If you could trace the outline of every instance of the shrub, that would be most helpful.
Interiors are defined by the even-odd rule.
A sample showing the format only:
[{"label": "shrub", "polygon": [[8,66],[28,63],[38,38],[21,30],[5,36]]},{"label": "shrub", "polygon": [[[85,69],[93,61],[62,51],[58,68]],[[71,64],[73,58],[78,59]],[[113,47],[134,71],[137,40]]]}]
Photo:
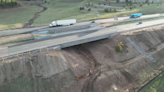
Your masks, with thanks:
[{"label": "shrub", "polygon": [[154,3],[152,0],[152,5]]},{"label": "shrub", "polygon": [[145,3],[148,3],[150,1],[146,0]]},{"label": "shrub", "polygon": [[117,12],[117,8],[115,8],[114,11]]},{"label": "shrub", "polygon": [[140,7],[144,6],[142,5],[144,4],[140,3]]},{"label": "shrub", "polygon": [[147,4],[150,5],[150,3]]},{"label": "shrub", "polygon": [[48,2],[45,0],[45,4],[46,3]]},{"label": "shrub", "polygon": [[135,8],[136,8],[136,5],[132,6]]},{"label": "shrub", "polygon": [[103,4],[106,5],[106,3]]},{"label": "shrub", "polygon": [[110,6],[110,3],[109,4]]},{"label": "shrub", "polygon": [[110,13],[112,10],[113,9],[109,9]]},{"label": "shrub", "polygon": [[122,52],[122,46],[118,44],[115,48],[116,51],[118,52]]},{"label": "shrub", "polygon": [[119,1],[121,0],[117,0],[117,3],[121,2]]},{"label": "shrub", "polygon": [[118,52],[122,52],[123,48],[122,49],[123,43],[121,41],[115,48],[116,51]]},{"label": "shrub", "polygon": [[128,3],[125,4],[128,6]]},{"label": "shrub", "polygon": [[104,12],[108,12],[110,11],[106,8],[105,7]]},{"label": "shrub", "polygon": [[125,5],[122,6],[125,7]]},{"label": "shrub", "polygon": [[132,9],[132,7],[131,5],[129,9]]},{"label": "shrub", "polygon": [[159,2],[157,5],[158,6],[160,6]]},{"label": "shrub", "polygon": [[130,0],[129,4],[132,5],[132,2]]},{"label": "shrub", "polygon": [[80,7],[80,10],[84,10],[84,7]]},{"label": "shrub", "polygon": [[99,5],[101,4],[100,2]]},{"label": "shrub", "polygon": [[91,11],[91,8],[89,8],[88,11]]}]

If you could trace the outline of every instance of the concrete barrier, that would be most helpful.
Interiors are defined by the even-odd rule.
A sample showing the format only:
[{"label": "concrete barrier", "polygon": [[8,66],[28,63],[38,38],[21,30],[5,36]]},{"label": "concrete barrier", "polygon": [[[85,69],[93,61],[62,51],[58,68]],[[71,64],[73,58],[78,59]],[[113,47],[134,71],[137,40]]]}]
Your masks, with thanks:
[{"label": "concrete barrier", "polygon": [[8,56],[8,47],[0,47],[0,57],[3,57]]},{"label": "concrete barrier", "polygon": [[94,31],[106,28],[104,27],[98,27],[96,28],[92,28],[81,30],[74,31],[61,33],[57,34],[48,35],[39,37],[35,37],[35,40],[40,39],[48,38],[53,37],[57,37],[69,35],[80,33],[87,32]]}]

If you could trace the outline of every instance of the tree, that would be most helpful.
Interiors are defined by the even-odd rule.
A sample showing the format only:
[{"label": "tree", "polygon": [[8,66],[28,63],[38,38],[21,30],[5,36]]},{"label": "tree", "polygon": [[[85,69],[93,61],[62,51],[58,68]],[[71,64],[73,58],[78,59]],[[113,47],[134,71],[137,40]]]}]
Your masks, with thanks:
[{"label": "tree", "polygon": [[131,5],[129,9],[132,9],[132,7]]},{"label": "tree", "polygon": [[119,1],[121,0],[117,0],[117,3],[121,2]]},{"label": "tree", "polygon": [[152,5],[154,2],[155,1],[152,1]]},{"label": "tree", "polygon": [[106,8],[105,7],[104,12],[108,12],[110,11]]},{"label": "tree", "polygon": [[109,11],[111,12],[112,10],[110,7]]},{"label": "tree", "polygon": [[91,11],[91,8],[89,8],[88,11]]},{"label": "tree", "polygon": [[114,11],[117,12],[117,8],[115,8]]},{"label": "tree", "polygon": [[140,3],[140,7],[144,6],[142,5],[144,4]]},{"label": "tree", "polygon": [[146,0],[145,3],[148,3],[150,1]]},{"label": "tree", "polygon": [[130,1],[126,0],[126,4],[127,3]]},{"label": "tree", "polygon": [[80,10],[84,10],[84,7],[80,7]]}]

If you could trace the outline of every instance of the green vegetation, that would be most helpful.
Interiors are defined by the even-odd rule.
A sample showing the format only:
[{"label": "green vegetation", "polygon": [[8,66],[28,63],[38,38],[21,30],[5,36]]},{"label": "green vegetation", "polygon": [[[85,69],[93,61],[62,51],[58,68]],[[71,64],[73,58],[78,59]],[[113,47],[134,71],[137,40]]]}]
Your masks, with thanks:
[{"label": "green vegetation", "polygon": [[[111,18],[124,14],[128,16],[132,14],[133,13],[143,13],[144,15],[146,14],[163,13],[164,11],[164,6],[163,4],[159,6],[155,5],[151,5],[147,6],[143,5],[144,6],[140,7],[140,3],[131,5],[130,7],[130,4],[132,2],[128,2],[129,7],[125,5],[127,4],[125,3],[118,2],[120,3],[112,2],[108,1],[110,0],[105,1],[93,0],[46,0],[46,3],[43,5],[46,6],[48,8],[45,12],[41,13],[32,25],[37,25],[48,24],[55,20],[70,19],[77,19],[77,21],[94,19],[103,18]],[[21,6],[23,7],[18,7],[10,10],[6,10],[0,9],[0,30],[8,29],[13,28],[21,28],[27,21],[33,17],[35,12],[37,12],[42,9],[41,8],[36,6]],[[111,8],[105,9],[102,7],[95,6],[95,4],[104,4],[114,6],[118,6],[120,7],[125,6],[123,7],[127,10]],[[88,6],[88,7],[101,9],[103,10],[96,10],[88,9],[84,9],[84,6]],[[99,18],[98,16],[97,18],[97,14],[100,14]],[[5,15],[5,19],[4,17]]]},{"label": "green vegetation", "polygon": [[122,52],[122,51],[123,47],[122,49],[123,43],[121,41],[115,48],[116,51],[118,52]]},{"label": "green vegetation", "polygon": [[164,71],[162,74],[157,77],[147,85],[142,89],[138,92],[164,92]]},{"label": "green vegetation", "polygon": [[120,25],[132,23],[138,22],[143,21],[141,22],[146,21],[150,21],[160,19],[164,19],[164,16],[160,17],[150,18],[145,19],[133,20],[129,21],[125,21],[116,23],[116,25]]},{"label": "green vegetation", "polygon": [[108,12],[110,11],[106,8],[105,7],[104,12]]},{"label": "green vegetation", "polygon": [[33,17],[35,13],[41,10],[43,8],[41,8],[37,6],[21,6],[23,7],[19,7],[11,9],[0,9],[0,30],[2,30],[14,28],[20,28],[29,20]]},{"label": "green vegetation", "polygon": [[18,5],[16,1],[12,0],[0,0],[0,8],[5,8],[14,7]]}]

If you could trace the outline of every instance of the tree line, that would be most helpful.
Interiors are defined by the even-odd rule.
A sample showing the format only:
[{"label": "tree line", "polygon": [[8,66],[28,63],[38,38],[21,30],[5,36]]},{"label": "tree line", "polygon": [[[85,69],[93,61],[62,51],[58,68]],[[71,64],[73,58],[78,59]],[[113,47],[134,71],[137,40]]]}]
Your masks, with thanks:
[{"label": "tree line", "polygon": [[0,0],[0,8],[7,8],[14,7],[19,5],[21,5],[16,2],[17,1],[12,0]]}]

